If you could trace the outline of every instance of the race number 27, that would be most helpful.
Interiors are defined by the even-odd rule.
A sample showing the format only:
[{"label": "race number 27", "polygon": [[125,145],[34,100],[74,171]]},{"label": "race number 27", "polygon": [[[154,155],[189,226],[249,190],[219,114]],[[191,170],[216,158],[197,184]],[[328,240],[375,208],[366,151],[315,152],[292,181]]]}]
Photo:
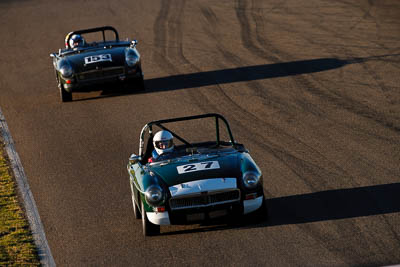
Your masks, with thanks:
[{"label": "race number 27", "polygon": [[189,164],[178,166],[177,165],[177,170],[179,174],[187,173],[192,172],[199,171],[203,171],[213,169],[218,169],[220,168],[219,163],[218,161],[206,161],[208,162],[204,162]]}]

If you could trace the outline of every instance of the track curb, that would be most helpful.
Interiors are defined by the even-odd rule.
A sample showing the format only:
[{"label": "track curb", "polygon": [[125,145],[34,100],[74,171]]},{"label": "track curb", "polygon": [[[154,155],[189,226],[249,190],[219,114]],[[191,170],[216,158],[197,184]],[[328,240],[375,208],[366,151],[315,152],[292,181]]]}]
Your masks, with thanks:
[{"label": "track curb", "polygon": [[9,131],[5,118],[0,107],[0,138],[3,140],[7,154],[9,158],[11,165],[23,203],[28,221],[30,225],[35,245],[37,246],[40,262],[44,266],[48,266],[52,267],[56,265],[46,238],[44,230],[33,195],[31,191],[18,154],[15,149],[14,142]]}]

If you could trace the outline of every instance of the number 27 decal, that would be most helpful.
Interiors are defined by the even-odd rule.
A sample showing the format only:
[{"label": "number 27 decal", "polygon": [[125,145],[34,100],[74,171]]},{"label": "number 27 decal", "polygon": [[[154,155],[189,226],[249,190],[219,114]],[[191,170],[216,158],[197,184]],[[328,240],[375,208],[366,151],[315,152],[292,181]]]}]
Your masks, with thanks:
[{"label": "number 27 decal", "polygon": [[196,163],[177,166],[177,170],[179,174],[187,173],[191,172],[207,170],[214,169],[218,169],[220,168],[219,163],[218,161],[208,161],[206,162]]}]

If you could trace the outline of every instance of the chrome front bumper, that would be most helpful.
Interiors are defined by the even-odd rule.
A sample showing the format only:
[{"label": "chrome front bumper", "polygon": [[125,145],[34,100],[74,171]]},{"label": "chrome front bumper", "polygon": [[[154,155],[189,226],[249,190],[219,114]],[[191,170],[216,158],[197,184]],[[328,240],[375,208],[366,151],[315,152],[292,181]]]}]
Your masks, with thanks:
[{"label": "chrome front bumper", "polygon": [[[171,198],[169,202],[171,212],[185,212],[185,209],[189,210],[204,209],[214,209],[218,210],[217,206],[225,207],[240,204],[240,191],[237,186],[236,178],[215,178],[211,179],[207,179],[194,181],[180,184],[169,187]],[[159,225],[167,225],[171,224],[169,211],[163,212],[146,212],[147,216],[150,222]],[[260,196],[254,199],[243,200],[243,214],[247,214],[257,210],[262,206],[263,200],[263,196]]]}]

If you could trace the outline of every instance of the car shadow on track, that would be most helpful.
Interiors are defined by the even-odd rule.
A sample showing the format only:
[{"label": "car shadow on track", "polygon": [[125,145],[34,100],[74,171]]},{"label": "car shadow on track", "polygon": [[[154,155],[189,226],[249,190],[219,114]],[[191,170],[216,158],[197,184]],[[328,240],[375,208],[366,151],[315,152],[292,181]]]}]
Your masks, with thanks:
[{"label": "car shadow on track", "polygon": [[163,91],[179,90],[206,86],[239,82],[250,81],[273,78],[325,71],[342,67],[348,64],[359,62],[361,59],[344,60],[333,58],[316,59],[296,61],[284,63],[268,64],[242,67],[227,69],[184,74],[173,75],[165,77],[146,79],[145,81],[146,91],[128,91],[120,86],[113,88],[103,90],[99,96],[79,99],[74,101],[84,101],[97,99],[107,97],[113,97],[131,94],[151,93]]},{"label": "car shadow on track", "polygon": [[172,232],[162,233],[162,235],[182,234],[233,229],[239,230],[245,228],[253,228],[306,223],[324,221],[379,215],[400,212],[400,183],[387,184],[345,189],[330,190],[312,193],[267,199],[267,206],[268,214],[267,219],[262,219],[252,216],[245,216],[233,224],[227,224],[211,225],[194,229]]},{"label": "car shadow on track", "polygon": [[324,191],[314,193],[291,196],[269,199],[271,221],[268,223],[271,225],[296,224],[332,220],[369,216],[400,212],[400,183],[387,184],[353,188]]},{"label": "car shadow on track", "polygon": [[171,90],[187,89],[191,88],[208,86],[212,85],[251,81],[274,78],[291,76],[295,75],[319,72],[339,68],[350,63],[348,62],[350,61],[333,58],[323,58],[319,59],[306,60],[283,63],[268,64],[242,67],[227,69],[185,74],[174,75],[166,77],[156,78],[146,80],[146,84],[150,92],[166,91]]},{"label": "car shadow on track", "polygon": [[366,62],[372,60],[383,60],[388,57],[400,56],[400,54],[389,54],[391,55],[370,56],[372,57],[343,59],[333,58],[324,58],[295,61],[283,63],[267,64],[226,69],[174,75],[164,77],[147,79],[145,81],[146,90],[142,91],[128,90],[117,88],[111,88],[102,91],[101,95],[94,97],[82,98],[75,101],[85,101],[108,97],[112,97],[133,94],[145,94],[163,91],[180,90],[222,84],[253,81],[258,80],[298,75],[302,74],[315,73],[340,68],[346,65]]}]

